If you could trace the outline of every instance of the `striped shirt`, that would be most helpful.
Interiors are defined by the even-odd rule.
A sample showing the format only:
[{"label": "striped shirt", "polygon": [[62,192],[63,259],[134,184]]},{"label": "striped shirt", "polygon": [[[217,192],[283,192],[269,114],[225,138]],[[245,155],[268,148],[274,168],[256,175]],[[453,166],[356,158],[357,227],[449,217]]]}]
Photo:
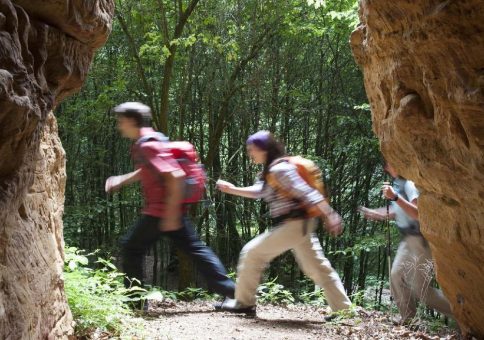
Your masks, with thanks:
[{"label": "striped shirt", "polygon": [[268,203],[271,217],[276,218],[287,214],[294,210],[301,209],[301,203],[306,206],[312,206],[317,204],[325,199],[320,192],[309,186],[304,179],[299,176],[296,166],[287,162],[280,162],[270,168],[270,172],[285,191],[290,194],[292,198],[283,195],[268,185],[264,185],[264,181],[258,180],[254,185],[259,188],[259,193],[257,198],[261,198]]}]

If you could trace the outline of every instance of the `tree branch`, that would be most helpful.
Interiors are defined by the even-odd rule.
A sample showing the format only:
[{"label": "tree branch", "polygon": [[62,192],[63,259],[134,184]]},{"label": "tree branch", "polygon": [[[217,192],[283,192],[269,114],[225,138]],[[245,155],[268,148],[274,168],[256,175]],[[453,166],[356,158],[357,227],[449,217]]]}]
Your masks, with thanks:
[{"label": "tree branch", "polygon": [[152,93],[152,89],[147,79],[141,59],[138,53],[138,48],[135,41],[133,37],[130,33],[126,22],[117,10],[116,17],[120,25],[128,40],[128,44],[136,64],[137,73],[140,76],[143,87],[149,99],[149,104],[153,109]]},{"label": "tree branch", "polygon": [[210,145],[205,162],[207,167],[211,167],[216,153],[218,151],[219,143],[228,120],[233,115],[229,111],[229,106],[231,98],[236,94],[239,89],[243,88],[244,85],[237,86],[236,81],[244,70],[248,63],[255,58],[267,42],[274,36],[275,32],[274,25],[268,25],[262,34],[257,39],[255,43],[251,47],[246,57],[241,59],[234,69],[229,79],[229,83],[221,104],[220,114],[217,119],[216,125],[209,144]]},{"label": "tree branch", "polygon": [[162,0],[157,0],[160,9],[161,15],[161,28],[163,36],[163,41],[165,45],[165,46],[169,47],[170,40],[168,27],[168,23],[166,14],[166,10]]}]

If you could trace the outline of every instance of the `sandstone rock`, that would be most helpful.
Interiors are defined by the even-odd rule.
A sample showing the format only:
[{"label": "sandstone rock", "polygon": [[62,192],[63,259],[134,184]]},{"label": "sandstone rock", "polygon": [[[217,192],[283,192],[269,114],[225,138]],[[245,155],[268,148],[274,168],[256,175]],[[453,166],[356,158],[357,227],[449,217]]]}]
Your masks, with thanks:
[{"label": "sandstone rock", "polygon": [[63,262],[63,247],[62,220],[65,180],[65,154],[58,136],[55,117],[50,112],[40,138],[40,144],[35,156],[34,168],[29,170],[34,175],[34,182],[16,210],[6,214],[2,227],[2,245],[0,279],[0,317],[1,321],[0,338],[9,339],[47,338],[58,339],[72,333],[72,316],[67,306],[62,276]]},{"label": "sandstone rock", "polygon": [[57,28],[66,34],[93,48],[101,47],[105,43],[110,31],[113,11],[113,2],[105,0],[97,1],[73,0],[68,1],[64,0],[45,0],[41,1],[23,0],[14,0],[13,2],[19,5],[27,12],[29,16],[49,25]]},{"label": "sandstone rock", "polygon": [[66,337],[72,332],[72,318],[65,299],[62,276],[63,255],[62,222],[65,177],[64,152],[58,139],[55,118],[50,113],[57,103],[80,88],[87,74],[95,49],[105,41],[110,30],[114,7],[113,0],[73,1],[20,1],[0,0],[0,219],[0,339],[58,339]]},{"label": "sandstone rock", "polygon": [[430,242],[436,264],[437,278],[452,305],[454,314],[464,333],[484,337],[484,196],[484,3],[480,0],[445,1],[361,0],[360,5],[360,24],[350,39],[355,59],[363,69],[365,85],[372,111],[374,130],[380,140],[382,152],[395,166],[402,175],[415,181],[420,190],[419,209],[423,233]]}]

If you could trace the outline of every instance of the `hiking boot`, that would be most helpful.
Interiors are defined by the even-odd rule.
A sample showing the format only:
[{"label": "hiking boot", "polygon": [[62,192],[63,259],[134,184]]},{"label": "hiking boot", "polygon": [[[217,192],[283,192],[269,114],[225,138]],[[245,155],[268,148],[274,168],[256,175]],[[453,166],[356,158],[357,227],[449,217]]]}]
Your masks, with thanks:
[{"label": "hiking boot", "polygon": [[219,311],[223,311],[238,314],[244,314],[247,316],[256,316],[256,306],[244,306],[240,304],[237,300],[233,299],[226,298],[223,302],[218,302],[214,304],[214,306],[215,310]]}]

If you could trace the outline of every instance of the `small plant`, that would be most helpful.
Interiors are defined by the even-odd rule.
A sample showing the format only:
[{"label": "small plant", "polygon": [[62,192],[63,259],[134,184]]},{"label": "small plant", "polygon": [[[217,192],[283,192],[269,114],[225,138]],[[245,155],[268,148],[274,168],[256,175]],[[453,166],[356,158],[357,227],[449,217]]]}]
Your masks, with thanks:
[{"label": "small plant", "polygon": [[258,301],[261,303],[286,304],[290,304],[295,302],[295,299],[290,291],[284,289],[283,285],[276,283],[277,277],[273,279],[273,280],[263,284],[258,287]]},{"label": "small plant", "polygon": [[315,289],[315,290],[303,292],[298,296],[299,300],[300,301],[305,304],[308,304],[316,306],[322,306],[327,304],[326,302],[326,298],[323,289]]},{"label": "small plant", "polygon": [[237,272],[235,271],[233,271],[229,273],[228,272],[227,277],[228,277],[233,280],[235,281],[237,278]]},{"label": "small plant", "polygon": [[98,258],[96,263],[100,265],[101,269],[92,269],[88,267],[89,262],[88,258],[91,254],[84,255],[82,250],[72,247],[65,249],[65,289],[69,305],[76,323],[75,329],[77,336],[87,336],[95,332],[106,332],[115,335],[119,334],[127,327],[126,322],[133,315],[126,302],[141,299],[132,295],[143,289],[137,287],[126,289],[123,284],[124,275],[117,271],[116,267],[108,260]]},{"label": "small plant", "polygon": [[208,300],[213,298],[213,296],[205,290],[201,288],[193,287],[189,287],[184,290],[180,292],[176,293],[177,298],[181,300],[190,301],[197,299]]},{"label": "small plant", "polygon": [[161,289],[157,287],[146,286],[147,290],[139,297],[143,301],[153,300],[156,301],[162,301],[168,299],[174,301],[182,300],[185,301],[192,301],[197,299],[204,300],[213,300],[216,295],[210,293],[202,288],[194,287],[189,287],[184,290],[179,292],[175,291],[168,291]]},{"label": "small plant", "polygon": [[163,290],[158,287],[146,286],[147,291],[146,292],[141,298],[146,301],[148,300],[161,301],[168,299],[174,301],[178,300],[178,293],[176,292]]},{"label": "small plant", "polygon": [[[332,321],[337,323],[345,319],[352,319],[358,316],[357,312],[356,311],[356,306],[354,305],[353,304],[350,308],[334,312],[334,313],[336,316],[336,318]],[[356,320],[358,324],[361,320]]]}]

